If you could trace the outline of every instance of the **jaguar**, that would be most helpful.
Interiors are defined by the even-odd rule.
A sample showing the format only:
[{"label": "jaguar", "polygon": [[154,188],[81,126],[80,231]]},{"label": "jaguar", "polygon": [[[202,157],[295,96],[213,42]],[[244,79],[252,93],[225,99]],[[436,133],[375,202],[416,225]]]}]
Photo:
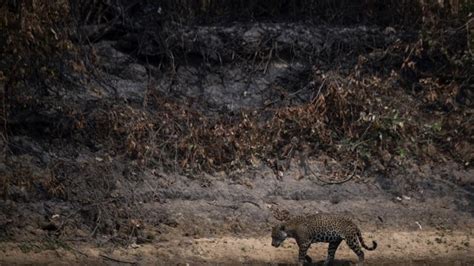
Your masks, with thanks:
[{"label": "jaguar", "polygon": [[307,254],[308,249],[312,243],[323,242],[329,243],[327,257],[323,265],[329,265],[333,263],[336,251],[342,241],[345,240],[348,245],[358,257],[359,265],[362,265],[364,261],[364,253],[361,248],[361,246],[368,250],[375,250],[377,246],[376,240],[372,242],[372,247],[367,246],[363,239],[360,231],[356,224],[348,217],[343,215],[321,213],[317,214],[294,217],[288,221],[280,223],[272,228],[272,246],[278,247],[288,238],[294,238],[299,248],[298,261],[300,265],[307,263],[311,263],[312,259]]}]

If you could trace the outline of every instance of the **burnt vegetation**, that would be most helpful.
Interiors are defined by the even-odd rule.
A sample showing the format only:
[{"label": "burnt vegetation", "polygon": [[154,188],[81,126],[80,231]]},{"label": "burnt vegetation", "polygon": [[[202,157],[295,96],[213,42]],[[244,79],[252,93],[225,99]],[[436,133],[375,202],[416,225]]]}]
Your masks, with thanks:
[{"label": "burnt vegetation", "polygon": [[[409,162],[438,162],[455,161],[467,169],[473,166],[473,67],[474,5],[469,1],[454,1],[294,0],[266,1],[238,0],[153,1],[91,0],[70,1],[24,0],[0,0],[0,119],[1,125],[0,194],[4,199],[27,202],[36,199],[69,201],[84,207],[76,214],[88,221],[91,234],[121,232],[125,237],[136,233],[131,218],[134,201],[124,196],[114,196],[118,171],[127,183],[140,178],[140,172],[156,169],[190,175],[226,171],[267,164],[278,174],[288,169],[291,160],[305,161],[321,155],[329,156],[342,165],[345,172],[321,183],[344,180],[344,174],[367,171],[389,172]],[[227,64],[246,65],[249,73],[267,73],[275,62],[302,62],[300,76],[269,85],[268,99],[240,108],[229,108],[164,87],[157,81],[164,76],[179,77],[177,73],[187,65],[198,64],[213,67]],[[131,63],[143,66],[130,75],[142,75],[143,97],[127,97],[108,76],[124,74],[116,66]],[[127,56],[125,61],[106,61],[114,56],[114,50]],[[116,224],[100,223],[108,216],[119,217]],[[101,43],[113,43],[113,50],[100,51]],[[114,210],[104,207],[111,203],[123,206]],[[321,45],[310,38],[321,33]],[[54,225],[54,230],[59,231],[70,224]],[[171,78],[170,85],[180,82]]]}]

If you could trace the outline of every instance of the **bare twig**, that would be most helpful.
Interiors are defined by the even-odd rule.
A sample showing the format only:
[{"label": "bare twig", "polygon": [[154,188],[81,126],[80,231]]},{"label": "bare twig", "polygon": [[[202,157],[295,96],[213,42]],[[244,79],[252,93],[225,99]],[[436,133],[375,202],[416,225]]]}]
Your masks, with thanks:
[{"label": "bare twig", "polygon": [[101,211],[99,208],[99,213],[96,221],[96,225],[91,234],[91,236],[94,236],[100,224],[101,220]]}]

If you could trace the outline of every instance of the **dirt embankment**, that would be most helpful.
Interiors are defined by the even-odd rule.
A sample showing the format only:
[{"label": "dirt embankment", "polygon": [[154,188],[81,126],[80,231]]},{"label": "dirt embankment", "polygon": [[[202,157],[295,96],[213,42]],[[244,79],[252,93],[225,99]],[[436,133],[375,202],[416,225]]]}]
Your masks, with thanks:
[{"label": "dirt embankment", "polygon": [[[412,187],[414,182],[399,175],[392,183],[384,183],[380,177],[370,176],[355,176],[353,181],[338,185],[320,186],[309,178],[298,179],[298,166],[294,165],[282,178],[277,178],[270,168],[241,172],[231,181],[224,175],[207,176],[207,179],[197,180],[177,175],[157,176],[151,175],[135,189],[135,196],[143,201],[137,204],[140,215],[131,226],[136,226],[136,232],[123,239],[129,244],[119,247],[110,245],[107,234],[95,239],[103,248],[90,244],[88,234],[69,225],[76,214],[70,212],[68,208],[56,208],[49,225],[64,225],[59,238],[52,234],[57,230],[37,229],[34,225],[18,226],[16,243],[4,242],[0,249],[0,262],[8,264],[42,262],[46,264],[114,264],[118,261],[145,264],[189,263],[194,264],[220,263],[239,264],[295,263],[297,247],[292,239],[280,249],[273,248],[270,244],[270,227],[288,215],[321,212],[344,213],[352,217],[361,228],[366,239],[379,241],[379,249],[366,252],[369,265],[378,265],[382,262],[394,265],[406,264],[417,265],[468,265],[474,261],[472,249],[474,228],[472,197],[462,189],[456,189],[442,181],[432,186],[442,169],[431,169],[427,166],[413,171],[419,179],[414,190],[407,189],[408,181]],[[357,260],[344,243],[338,252],[339,265],[347,265]],[[326,244],[315,244],[310,253],[316,261],[323,261],[326,253]],[[450,169],[454,175],[471,176],[471,173]],[[310,165],[316,169],[318,163],[314,161]],[[104,220],[106,224],[114,221]]]}]

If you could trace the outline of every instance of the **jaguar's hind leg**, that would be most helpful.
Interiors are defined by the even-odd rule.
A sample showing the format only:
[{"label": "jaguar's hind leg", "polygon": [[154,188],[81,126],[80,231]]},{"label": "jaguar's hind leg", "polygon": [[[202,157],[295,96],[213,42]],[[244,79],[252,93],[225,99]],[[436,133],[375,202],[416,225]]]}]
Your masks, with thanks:
[{"label": "jaguar's hind leg", "polygon": [[364,263],[364,253],[361,248],[357,238],[356,238],[348,237],[350,238],[346,238],[346,242],[348,245],[358,257],[358,265],[363,265]]}]

